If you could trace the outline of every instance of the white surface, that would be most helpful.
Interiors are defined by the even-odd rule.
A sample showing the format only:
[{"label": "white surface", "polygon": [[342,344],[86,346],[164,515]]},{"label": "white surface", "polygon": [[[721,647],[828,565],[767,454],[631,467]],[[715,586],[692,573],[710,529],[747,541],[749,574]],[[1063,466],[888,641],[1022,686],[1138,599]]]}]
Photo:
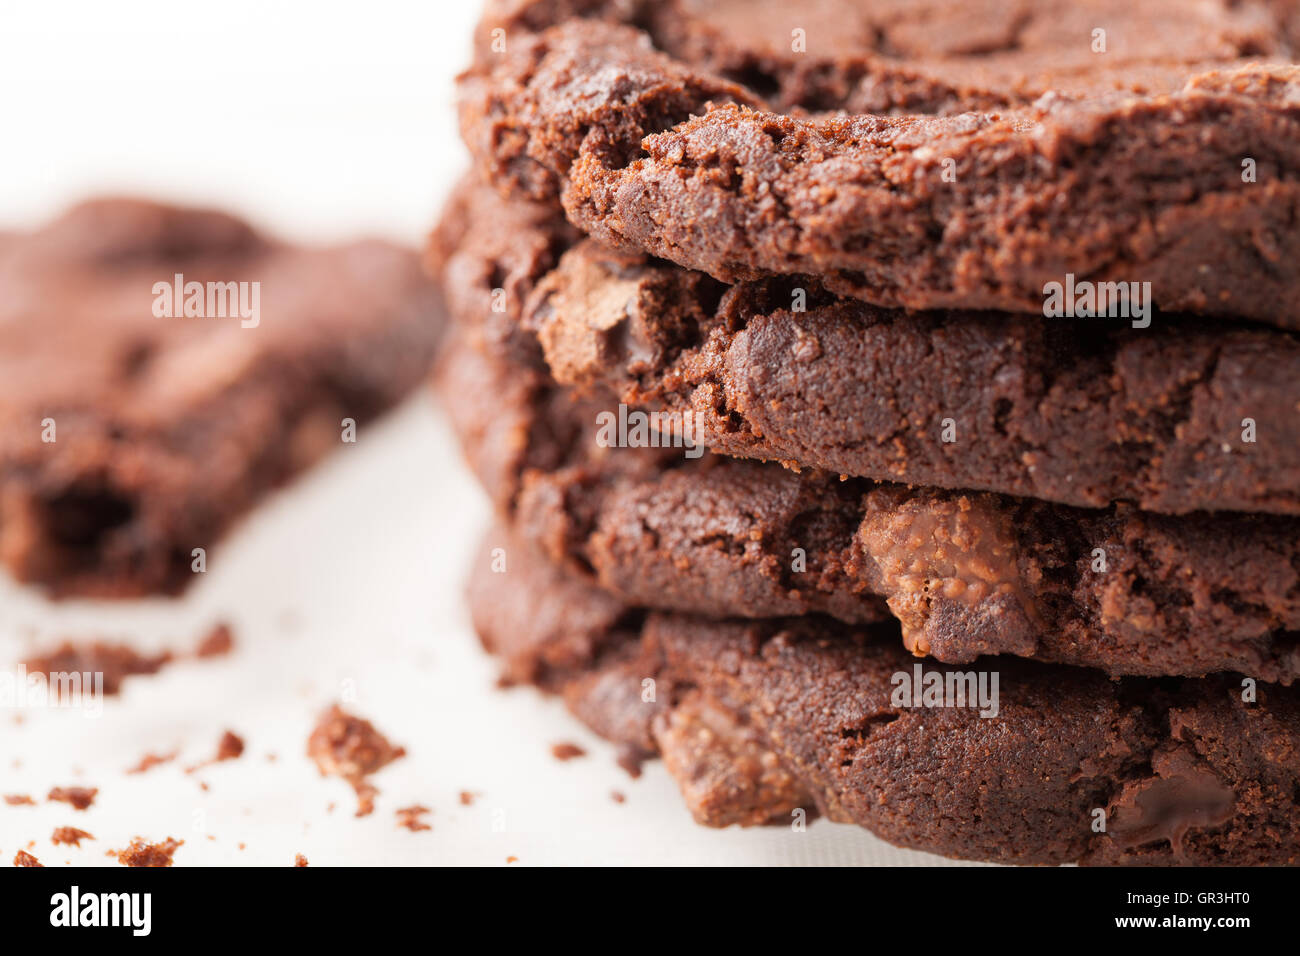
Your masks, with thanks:
[{"label": "white surface", "polygon": [[[802,834],[783,829],[711,831],[693,825],[664,769],[653,762],[636,782],[616,767],[612,749],[590,735],[556,703],[527,690],[495,691],[495,669],[472,638],[461,603],[462,582],[487,510],[426,396],[422,396],[259,511],[212,555],[206,579],[179,602],[54,605],[0,580],[0,667],[59,640],[101,637],[188,651],[217,619],[232,622],[238,646],[230,658],[176,664],[159,675],[132,679],[96,720],[67,710],[29,710],[21,727],[0,712],[0,793],[44,794],[57,785],[94,785],[101,794],[87,813],[59,804],[0,808],[0,864],[29,842],[44,863],[109,864],[105,852],[136,836],[185,839],[177,864],[289,864],[300,851],[314,864],[465,864],[645,863],[700,864],[935,862],[935,858],[894,850],[856,829],[815,822]],[[451,78],[466,58],[475,2],[273,4],[238,0],[214,3],[49,1],[0,6],[0,228],[28,226],[87,195],[107,189],[225,205],[282,234],[313,240],[376,232],[414,243],[426,232],[464,159],[451,107]],[[320,778],[303,752],[313,717],[347,685],[357,692],[353,707],[410,752],[374,778],[382,793],[373,817],[357,820],[346,784]],[[208,757],[226,727],[247,739],[246,756],[189,776],[183,768]],[[431,833],[397,830],[393,810],[417,802],[434,808]],[[50,832],[62,824],[79,826],[97,837],[79,849],[50,846]],[[123,773],[146,753],[179,748],[179,760],[137,777]],[[589,757],[559,764],[548,746],[564,739],[582,744]],[[461,789],[482,794],[472,808],[458,805]]]}]

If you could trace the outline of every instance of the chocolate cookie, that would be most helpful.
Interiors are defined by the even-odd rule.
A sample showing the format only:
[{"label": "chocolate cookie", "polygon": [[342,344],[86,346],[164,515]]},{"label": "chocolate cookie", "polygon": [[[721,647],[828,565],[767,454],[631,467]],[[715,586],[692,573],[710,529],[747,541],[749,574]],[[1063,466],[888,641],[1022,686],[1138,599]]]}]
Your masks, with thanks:
[{"label": "chocolate cookie", "polygon": [[192,580],[193,549],[211,549],[230,525],[268,491],[342,442],[350,420],[363,425],[407,393],[427,372],[438,330],[438,305],[413,253],[374,241],[329,249],[298,249],[261,236],[246,224],[225,214],[125,200],[103,200],[82,205],[37,232],[0,241],[0,381],[0,559],[18,579],[43,585],[55,593],[113,597],[176,591]]},{"label": "chocolate cookie", "polygon": [[1008,654],[1099,668],[1113,674],[1195,676],[1232,669],[1262,680],[1290,682],[1300,673],[1300,519],[1226,514],[1163,517],[1127,507],[1085,510],[1006,496],[912,488],[709,455],[691,459],[681,447],[623,447],[606,443],[600,424],[618,421],[617,407],[593,397],[578,401],[533,369],[492,360],[473,349],[452,345],[439,369],[440,393],[472,466],[518,534],[560,563],[634,605],[723,616],[764,617],[822,612],[849,622],[878,621],[891,612],[901,621],[906,647],[946,662],[965,663],[981,655]]},{"label": "chocolate cookie", "polygon": [[751,622],[621,610],[616,601],[557,572],[497,532],[474,566],[469,595],[476,628],[488,650],[502,657],[508,673],[565,696],[578,717],[634,754],[662,753],[697,821],[716,826],[797,820],[812,813],[861,825],[895,844],[963,858],[1028,863],[1245,865],[1300,862],[1300,818],[1293,796],[1300,781],[1300,700],[1296,690],[1252,685],[1237,678],[1108,680],[1093,671],[1009,660],[979,660],[969,671],[918,663],[891,639],[887,624],[861,630],[817,617]]},{"label": "chocolate cookie", "polygon": [[1286,265],[1300,257],[1300,67],[1257,64],[1193,75],[1175,92],[1048,92],[1033,103],[988,114],[801,117],[766,111],[759,95],[656,51],[639,31],[596,21],[574,20],[510,43],[503,54],[485,57],[462,81],[462,128],[466,142],[492,182],[505,191],[543,199],[561,193],[568,217],[596,239],[653,253],[728,281],[775,275],[812,275],[833,291],[892,308],[971,308],[1072,315],[1094,311],[1149,324],[1153,309],[1205,313],[1300,329],[1300,282]]},{"label": "chocolate cookie", "polygon": [[651,37],[655,47],[676,59],[752,89],[780,112],[838,110],[854,113],[945,113],[1028,104],[1046,91],[1087,92],[1110,88],[1139,93],[1173,92],[1194,72],[1250,58],[1292,58],[1300,44],[1300,22],[1294,2],[1202,2],[1191,5],[1179,0],[988,0],[919,5],[913,0],[808,0],[794,5],[777,0],[492,0],[475,36],[479,60],[489,59],[516,38],[577,17],[639,27]]},{"label": "chocolate cookie", "polygon": [[1144,330],[1085,320],[1053,322],[991,313],[961,312],[903,313],[831,296],[812,284],[770,279],[725,286],[704,275],[586,240],[571,246],[568,233],[535,204],[502,202],[484,188],[463,187],[446,223],[479,222],[434,250],[456,317],[484,346],[514,361],[547,368],[562,384],[608,389],[639,410],[689,415],[705,446],[727,454],[822,468],[836,473],[958,489],[981,489],[1092,508],[1124,501],[1164,514],[1207,509],[1300,515],[1300,341],[1284,331],[1217,327],[1189,317]]}]

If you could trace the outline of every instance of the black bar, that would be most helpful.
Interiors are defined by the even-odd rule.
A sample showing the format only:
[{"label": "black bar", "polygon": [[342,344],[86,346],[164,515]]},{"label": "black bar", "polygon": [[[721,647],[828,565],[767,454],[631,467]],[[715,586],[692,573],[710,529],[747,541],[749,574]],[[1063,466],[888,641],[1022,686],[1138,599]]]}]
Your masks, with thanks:
[{"label": "black bar", "polygon": [[[669,946],[682,913],[633,914],[647,886],[656,886],[711,917],[725,933],[763,937],[763,925],[775,917],[795,931],[805,919],[811,928],[832,918],[870,928],[871,937],[896,931],[936,942],[976,927],[1002,938],[1039,936],[1047,925],[1059,940],[1182,939],[1192,934],[1230,945],[1261,929],[1275,938],[1293,923],[1298,884],[1294,869],[1256,869],[908,868],[765,873],[737,869],[725,875],[676,871],[668,885],[663,874],[595,874],[575,869],[537,881],[519,868],[505,875],[487,871],[452,874],[421,869],[297,868],[224,869],[175,867],[167,869],[9,869],[0,887],[6,938],[16,944],[24,938],[113,938],[130,944],[141,939],[211,943],[283,937],[300,944],[318,941],[336,945],[344,938],[383,929],[382,939],[401,939],[401,932],[419,933],[488,915],[508,935],[534,916],[554,921],[557,892],[573,904],[568,920],[593,912],[628,912],[630,933],[662,931]],[[68,895],[75,884],[82,904],[91,894],[149,894],[149,934],[137,936],[133,927],[51,926],[54,894]],[[1247,925],[1188,926],[1191,919],[1247,921]],[[1117,924],[1131,919],[1154,919],[1152,926]]]}]

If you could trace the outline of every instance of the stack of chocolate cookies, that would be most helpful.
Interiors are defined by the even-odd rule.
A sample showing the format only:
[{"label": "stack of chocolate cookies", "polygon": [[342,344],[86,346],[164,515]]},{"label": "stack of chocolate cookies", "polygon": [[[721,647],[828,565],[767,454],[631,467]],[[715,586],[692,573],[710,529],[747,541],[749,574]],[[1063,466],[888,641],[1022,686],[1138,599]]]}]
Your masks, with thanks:
[{"label": "stack of chocolate cookies", "polygon": [[469,459],[501,516],[472,569],[470,594],[475,627],[510,679],[562,695],[581,720],[623,747],[630,763],[660,755],[701,824],[796,824],[813,815],[862,825],[893,843],[958,857],[1026,863],[1291,864],[1300,852],[1300,302],[1300,5],[1288,2],[856,2],[505,0],[489,4],[461,90],[462,130],[477,172],[459,186],[428,251],[459,332],[440,363],[438,385]]}]

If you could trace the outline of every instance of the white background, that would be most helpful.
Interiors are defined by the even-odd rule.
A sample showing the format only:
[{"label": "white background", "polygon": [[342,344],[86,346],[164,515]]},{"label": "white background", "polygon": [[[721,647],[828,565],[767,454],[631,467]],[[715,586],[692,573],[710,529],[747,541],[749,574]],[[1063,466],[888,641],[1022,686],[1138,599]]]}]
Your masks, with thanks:
[{"label": "white background", "polygon": [[[477,647],[461,604],[462,583],[488,513],[429,397],[422,394],[253,515],[212,556],[206,577],[180,601],[55,604],[0,578],[0,667],[64,638],[117,638],[140,648],[190,649],[216,620],[232,623],[238,647],[227,659],[177,664],[157,676],[132,679],[96,720],[70,710],[0,711],[0,793],[45,794],[52,785],[98,785],[100,798],[83,814],[63,804],[0,808],[0,864],[26,845],[45,863],[111,864],[105,853],[136,837],[185,839],[176,864],[290,864],[302,852],[313,864],[501,864],[640,863],[699,864],[943,862],[889,847],[855,828],[815,822],[804,834],[783,829],[709,831],[692,824],[669,777],[656,762],[635,782],[615,766],[613,749],[586,732],[560,705],[528,690],[496,691],[494,666]],[[466,60],[476,2],[336,3],[0,2],[0,229],[29,227],[88,194],[122,192],[225,206],[280,234],[314,242],[374,233],[418,245],[464,162],[451,105],[453,76]],[[303,751],[313,717],[346,687],[356,688],[355,709],[410,752],[373,779],[382,792],[374,815],[358,821],[345,783],[319,777]],[[188,776],[183,768],[209,756],[227,727],[247,740],[245,757]],[[433,808],[431,833],[397,830],[393,810],[416,802]],[[79,826],[97,837],[78,849],[50,846],[49,833],[62,824]],[[177,749],[180,759],[141,776],[123,773],[145,753]],[[589,756],[561,764],[548,751],[558,740],[579,742]],[[462,789],[480,794],[472,807],[458,804]]]}]

